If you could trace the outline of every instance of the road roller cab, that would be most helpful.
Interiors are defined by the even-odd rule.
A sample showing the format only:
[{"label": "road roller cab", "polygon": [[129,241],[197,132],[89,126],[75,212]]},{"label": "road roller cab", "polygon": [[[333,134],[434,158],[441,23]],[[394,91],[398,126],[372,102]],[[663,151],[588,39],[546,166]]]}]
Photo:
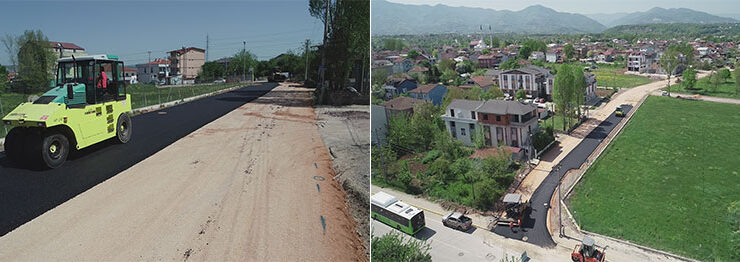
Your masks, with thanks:
[{"label": "road roller cab", "polygon": [[5,141],[5,153],[13,162],[34,165],[38,164],[50,168],[62,166],[71,149],[81,149],[105,140],[116,137],[118,142],[125,143],[131,139],[131,104],[130,95],[126,94],[126,88],[123,74],[124,70],[123,62],[118,61],[118,57],[111,55],[96,55],[92,56],[62,58],[58,60],[56,85],[33,102],[22,103],[2,119],[3,123],[10,128]]}]

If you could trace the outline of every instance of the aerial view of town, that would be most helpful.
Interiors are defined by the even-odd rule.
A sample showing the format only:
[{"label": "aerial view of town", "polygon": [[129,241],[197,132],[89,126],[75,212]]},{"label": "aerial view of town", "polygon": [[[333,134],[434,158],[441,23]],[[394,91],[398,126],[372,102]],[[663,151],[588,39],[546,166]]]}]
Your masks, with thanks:
[{"label": "aerial view of town", "polygon": [[733,1],[468,1],[372,0],[371,9],[371,260],[379,261],[740,261],[740,84],[740,4]]}]

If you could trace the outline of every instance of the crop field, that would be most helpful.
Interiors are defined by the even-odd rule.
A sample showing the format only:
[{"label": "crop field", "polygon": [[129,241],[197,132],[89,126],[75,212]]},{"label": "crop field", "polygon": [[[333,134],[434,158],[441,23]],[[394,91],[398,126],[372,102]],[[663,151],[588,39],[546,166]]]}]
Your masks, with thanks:
[{"label": "crop field", "polygon": [[570,202],[571,211],[582,229],[704,261],[740,261],[740,163],[738,148],[740,141],[740,105],[683,100],[672,98],[651,96],[642,105],[620,135],[613,141],[585,175],[580,185],[576,187]]},{"label": "crop field", "polygon": [[[127,93],[131,95],[132,105],[134,109],[167,102],[175,101],[190,97],[204,94],[236,86],[239,83],[224,83],[220,84],[209,84],[186,86],[167,86],[158,88],[151,84],[135,84],[127,86]],[[8,93],[0,93],[0,112],[3,118],[6,115],[21,103],[27,101],[32,94]],[[0,139],[6,136],[8,130],[6,126],[0,127]]]}]

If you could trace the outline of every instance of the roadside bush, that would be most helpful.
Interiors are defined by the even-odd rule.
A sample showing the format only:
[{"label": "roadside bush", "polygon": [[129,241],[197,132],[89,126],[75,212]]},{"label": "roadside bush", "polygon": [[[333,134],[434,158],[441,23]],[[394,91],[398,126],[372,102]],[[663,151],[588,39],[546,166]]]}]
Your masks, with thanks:
[{"label": "roadside bush", "polygon": [[438,150],[430,150],[422,160],[421,162],[425,164],[426,164],[434,160],[435,160],[441,156],[442,152]]},{"label": "roadside bush", "polygon": [[488,210],[492,207],[496,200],[502,196],[506,189],[491,179],[485,179],[475,184],[476,196],[475,200],[473,202],[473,206],[479,209],[484,210]]},{"label": "roadside bush", "polygon": [[380,237],[373,236],[371,242],[371,247],[372,251],[371,258],[372,261],[392,262],[399,261],[409,261],[428,262],[432,261],[429,253],[430,247],[426,241],[419,240],[412,238],[405,240],[402,234],[395,231],[392,231]]},{"label": "roadside bush", "polygon": [[549,127],[547,128],[551,130],[547,130],[538,132],[533,136],[533,140],[535,148],[538,152],[544,150],[545,147],[553,141],[555,140],[553,134],[551,133],[553,128]]},{"label": "roadside bush", "polygon": [[444,158],[438,158],[432,162],[427,172],[432,176],[434,176],[443,181],[450,180],[455,176],[450,172],[449,168],[451,163],[450,161]]}]

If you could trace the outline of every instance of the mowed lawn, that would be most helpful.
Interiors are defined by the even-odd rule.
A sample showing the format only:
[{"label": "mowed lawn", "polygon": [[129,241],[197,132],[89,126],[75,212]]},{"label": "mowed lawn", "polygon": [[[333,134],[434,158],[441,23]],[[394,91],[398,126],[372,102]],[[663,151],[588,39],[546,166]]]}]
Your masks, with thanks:
[{"label": "mowed lawn", "polygon": [[738,217],[730,215],[728,208],[733,201],[740,201],[740,110],[740,105],[681,100],[673,98],[650,96],[638,110],[628,125],[587,172],[570,201],[572,213],[583,229],[704,261],[739,261],[740,229],[730,221]]},{"label": "mowed lawn", "polygon": [[[735,83],[734,76],[731,76],[731,78],[724,81],[720,84],[717,85],[715,90],[709,80],[709,77],[698,79],[693,89],[687,89],[682,83],[678,84],[671,85],[670,91],[672,92],[690,94],[697,94],[709,96],[729,98],[740,99],[740,92],[736,92],[736,88]],[[667,90],[664,87],[663,90]]]},{"label": "mowed lawn", "polygon": [[611,87],[626,88],[630,88],[641,85],[647,84],[654,81],[649,78],[641,76],[629,75],[624,74],[627,68],[612,66],[613,65],[598,64],[598,68],[591,71],[595,74],[598,86]]}]

